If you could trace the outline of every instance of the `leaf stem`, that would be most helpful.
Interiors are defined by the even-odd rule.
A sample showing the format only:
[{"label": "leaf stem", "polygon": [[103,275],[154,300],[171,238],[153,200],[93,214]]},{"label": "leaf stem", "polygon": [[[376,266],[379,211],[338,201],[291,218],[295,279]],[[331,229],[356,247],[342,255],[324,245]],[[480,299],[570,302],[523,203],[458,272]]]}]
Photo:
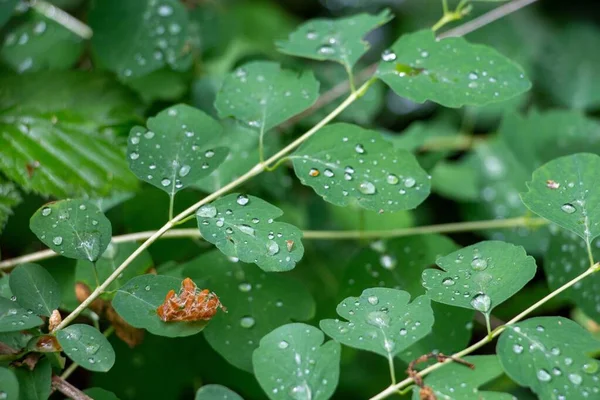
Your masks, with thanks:
[{"label": "leaf stem", "polygon": [[169,220],[171,220],[173,219],[174,207],[174,194],[171,194],[169,197]]},{"label": "leaf stem", "polygon": [[394,362],[393,358],[389,352],[387,357],[388,361],[388,363],[390,374],[392,386],[396,384],[395,369]]},{"label": "leaf stem", "polygon": [[91,38],[93,34],[92,28],[72,16],[61,9],[43,0],[33,0],[31,3],[31,7],[44,16],[56,22],[80,37],[85,40],[87,40]]},{"label": "leaf stem", "polygon": [[[595,264],[581,274],[554,291],[544,297],[513,318],[504,325],[497,328],[484,338],[463,350],[454,354],[443,362],[439,362],[428,367],[419,372],[418,376],[423,376],[442,367],[447,363],[453,362],[452,358],[459,359],[467,355],[484,346],[498,336],[508,327],[516,323],[528,315],[542,305],[554,297],[573,286],[580,281],[600,270],[600,264]],[[369,400],[381,400],[395,393],[408,385],[412,384],[415,381],[409,377],[398,383],[390,386]]]},{"label": "leaf stem", "polygon": [[594,264],[594,260],[591,247],[591,243],[589,239],[586,238],[586,245],[589,262],[591,268]]}]

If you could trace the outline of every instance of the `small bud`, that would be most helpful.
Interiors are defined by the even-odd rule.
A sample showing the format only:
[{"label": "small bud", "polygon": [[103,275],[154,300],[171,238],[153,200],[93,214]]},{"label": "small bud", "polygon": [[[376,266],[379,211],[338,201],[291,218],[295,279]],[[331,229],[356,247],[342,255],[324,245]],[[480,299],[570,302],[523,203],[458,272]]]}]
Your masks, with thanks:
[{"label": "small bud", "polygon": [[49,319],[49,326],[48,328],[51,333],[62,321],[62,318],[59,311],[54,309]]}]

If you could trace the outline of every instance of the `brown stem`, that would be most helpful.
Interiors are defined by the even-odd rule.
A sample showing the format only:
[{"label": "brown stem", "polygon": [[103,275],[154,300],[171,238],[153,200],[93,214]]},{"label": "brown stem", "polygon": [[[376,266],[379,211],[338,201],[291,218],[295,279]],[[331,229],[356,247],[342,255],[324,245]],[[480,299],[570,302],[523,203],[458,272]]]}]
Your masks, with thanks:
[{"label": "brown stem", "polygon": [[67,382],[67,381],[56,375],[52,376],[52,387],[59,391],[68,398],[76,400],[93,400],[93,399],[74,386]]}]

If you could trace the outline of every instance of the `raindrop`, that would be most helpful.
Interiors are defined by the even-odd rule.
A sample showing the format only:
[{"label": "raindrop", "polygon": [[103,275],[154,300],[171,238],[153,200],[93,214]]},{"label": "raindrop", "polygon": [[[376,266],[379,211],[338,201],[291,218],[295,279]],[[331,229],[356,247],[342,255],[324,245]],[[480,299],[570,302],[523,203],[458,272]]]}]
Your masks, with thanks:
[{"label": "raindrop", "polygon": [[309,176],[314,177],[316,177],[320,175],[320,173],[318,169],[312,168],[309,171]]},{"label": "raindrop", "polygon": [[144,287],[145,291],[150,291],[151,289],[152,288],[148,285]]},{"label": "raindrop", "polygon": [[41,34],[46,30],[46,26],[47,26],[45,21],[40,21],[34,26],[33,31],[36,34]]},{"label": "raindrop", "polygon": [[318,53],[322,55],[332,55],[335,53],[335,49],[332,46],[328,45],[323,45],[317,49]]},{"label": "raindrop", "polygon": [[370,304],[373,305],[377,305],[379,302],[379,300],[377,296],[369,296],[367,299]]},{"label": "raindrop", "polygon": [[179,173],[179,174],[181,177],[185,177],[190,172],[191,168],[189,165],[184,165],[180,168]]},{"label": "raindrop", "polygon": [[388,314],[382,311],[371,311],[367,316],[367,323],[378,327],[385,327],[389,326],[390,318]]},{"label": "raindrop", "polygon": [[537,371],[537,377],[540,381],[545,382],[547,382],[551,380],[551,375],[545,369],[541,369]]},{"label": "raindrop", "polygon": [[469,72],[468,78],[471,80],[477,80],[479,77],[477,73],[475,72],[471,72],[470,74]]},{"label": "raindrop", "polygon": [[253,286],[249,283],[247,282],[243,282],[238,285],[238,289],[242,292],[247,292],[251,291],[252,287]]},{"label": "raindrop", "polygon": [[149,131],[145,133],[144,136],[147,139],[152,139],[155,135],[155,133],[153,131]]},{"label": "raindrop", "polygon": [[47,207],[44,207],[41,212],[42,214],[42,216],[46,216],[50,215],[52,211],[51,208]]},{"label": "raindrop", "polygon": [[581,384],[583,379],[582,380],[582,376],[578,374],[573,373],[568,375],[569,380],[574,384],[577,385]]},{"label": "raindrop", "polygon": [[589,374],[593,374],[597,372],[599,368],[598,367],[598,363],[595,361],[591,361],[586,363],[585,363],[582,368],[585,373]]},{"label": "raindrop", "polygon": [[394,185],[398,184],[399,180],[399,179],[396,175],[392,174],[389,174],[386,179],[387,183],[390,184]]},{"label": "raindrop", "polygon": [[173,13],[173,9],[171,6],[165,5],[163,5],[158,8],[158,15],[165,17],[170,15]]},{"label": "raindrop", "polygon": [[279,251],[279,246],[275,241],[271,240],[267,243],[267,254],[271,256],[276,255]]},{"label": "raindrop", "polygon": [[140,138],[136,136],[135,136],[131,138],[131,143],[135,145],[139,144],[140,140]]},{"label": "raindrop", "polygon": [[212,218],[216,216],[217,215],[217,211],[216,207],[210,204],[203,206],[199,208],[197,212],[197,216],[201,217]]},{"label": "raindrop", "polygon": [[167,178],[163,178],[161,181],[161,185],[164,187],[166,187],[170,185],[171,184],[171,180]]},{"label": "raindrop", "polygon": [[359,186],[359,190],[361,193],[370,195],[375,193],[376,191],[376,189],[373,183],[367,181],[363,181]]},{"label": "raindrop", "polygon": [[482,293],[480,293],[473,297],[470,303],[473,308],[483,313],[488,313],[491,307],[491,301],[490,297],[486,294]]},{"label": "raindrop", "polygon": [[289,343],[287,341],[283,340],[278,343],[278,347],[281,349],[285,349],[289,347]]},{"label": "raindrop", "polygon": [[207,150],[204,155],[205,155],[206,158],[212,158],[215,154],[216,153],[212,150]]},{"label": "raindrop", "polygon": [[407,330],[403,328],[401,329],[400,329],[399,333],[401,336],[405,336],[407,334]]},{"label": "raindrop", "polygon": [[442,284],[445,286],[452,286],[456,283],[455,282],[451,277],[450,279],[449,277],[442,280]]},{"label": "raindrop", "polygon": [[514,344],[512,348],[515,354],[520,354],[522,353],[524,348],[523,346],[519,344]]},{"label": "raindrop", "polygon": [[324,171],[324,175],[327,177],[333,177],[334,175],[334,173],[329,169],[325,169]]},{"label": "raindrop", "polygon": [[130,153],[130,159],[133,160],[137,160],[139,157],[139,153],[134,151]]},{"label": "raindrop", "polygon": [[478,271],[482,271],[486,269],[488,265],[486,259],[476,257],[472,260],[471,265],[472,269]]},{"label": "raindrop", "polygon": [[59,245],[61,245],[63,241],[63,238],[61,236],[57,236],[53,238],[53,243],[58,246]]},{"label": "raindrop", "polygon": [[254,326],[255,325],[255,321],[253,317],[249,316],[245,316],[241,318],[240,322],[240,326],[244,328],[250,328]]},{"label": "raindrop", "polygon": [[314,30],[308,30],[306,34],[306,38],[310,40],[314,40],[316,39],[318,35],[317,34]]},{"label": "raindrop", "polygon": [[427,58],[429,55],[430,54],[426,51],[422,51],[420,54],[422,58]]},{"label": "raindrop", "polygon": [[363,146],[364,145],[358,144],[355,147],[355,151],[360,154],[364,154],[365,152],[365,150]]},{"label": "raindrop", "polygon": [[255,229],[247,225],[241,225],[238,227],[241,232],[251,236],[254,236],[255,234]]},{"label": "raindrop", "polygon": [[569,203],[566,203],[561,206],[561,210],[566,213],[569,214],[573,214],[576,210],[576,209],[573,205]]},{"label": "raindrop", "polygon": [[397,259],[392,255],[385,254],[380,257],[380,262],[383,268],[390,270],[394,269],[395,268],[397,263]]},{"label": "raindrop", "polygon": [[384,347],[386,351],[391,353],[394,350],[395,346],[395,342],[386,338],[384,341]]},{"label": "raindrop", "polygon": [[392,61],[396,60],[397,57],[395,53],[392,51],[388,49],[381,54],[381,59],[386,62]]},{"label": "raindrop", "polygon": [[311,400],[312,398],[312,394],[310,389],[305,382],[303,385],[298,385],[293,387],[290,392],[291,397],[296,400]]},{"label": "raindrop", "polygon": [[242,206],[243,206],[247,205],[249,202],[249,198],[245,195],[239,195],[237,198],[236,203]]},{"label": "raindrop", "polygon": [[404,182],[404,186],[408,188],[412,188],[416,184],[416,180],[414,178],[410,177],[406,178],[405,178]]}]

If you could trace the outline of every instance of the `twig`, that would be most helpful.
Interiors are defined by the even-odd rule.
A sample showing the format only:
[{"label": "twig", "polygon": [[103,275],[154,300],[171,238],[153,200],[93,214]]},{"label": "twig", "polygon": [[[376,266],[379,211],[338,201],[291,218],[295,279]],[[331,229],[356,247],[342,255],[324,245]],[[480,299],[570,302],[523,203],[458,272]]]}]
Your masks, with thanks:
[{"label": "twig", "polygon": [[94,400],[88,396],[77,388],[58,376],[54,375],[52,378],[52,386],[66,396],[71,399],[78,400]]},{"label": "twig", "polygon": [[93,32],[90,27],[59,8],[43,0],[33,0],[31,3],[31,7],[44,16],[56,22],[80,37],[86,40],[92,38]]}]

